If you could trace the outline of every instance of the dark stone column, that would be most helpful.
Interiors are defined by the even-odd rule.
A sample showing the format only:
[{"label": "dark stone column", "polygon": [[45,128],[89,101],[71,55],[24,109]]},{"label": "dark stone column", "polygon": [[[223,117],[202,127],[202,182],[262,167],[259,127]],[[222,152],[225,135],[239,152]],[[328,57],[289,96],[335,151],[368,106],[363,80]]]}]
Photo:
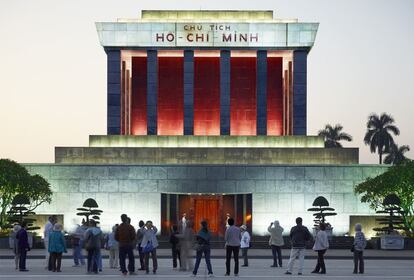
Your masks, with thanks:
[{"label": "dark stone column", "polygon": [[106,50],[107,58],[107,135],[120,135],[121,113],[121,71],[120,50]]},{"label": "dark stone column", "polygon": [[158,67],[157,50],[148,50],[147,53],[147,135],[157,135],[157,106],[158,84]]},{"label": "dark stone column", "polygon": [[191,50],[185,50],[184,53],[184,135],[194,135],[194,52]]},{"label": "dark stone column", "polygon": [[256,74],[257,72],[256,87],[256,110],[257,116],[256,114],[257,128],[257,135],[267,135],[267,51],[257,51],[257,69]]},{"label": "dark stone column", "polygon": [[309,52],[302,50],[295,50],[293,57],[293,135],[306,135],[307,131],[307,53]]},{"label": "dark stone column", "polygon": [[230,51],[222,50],[220,54],[220,135],[230,135]]}]

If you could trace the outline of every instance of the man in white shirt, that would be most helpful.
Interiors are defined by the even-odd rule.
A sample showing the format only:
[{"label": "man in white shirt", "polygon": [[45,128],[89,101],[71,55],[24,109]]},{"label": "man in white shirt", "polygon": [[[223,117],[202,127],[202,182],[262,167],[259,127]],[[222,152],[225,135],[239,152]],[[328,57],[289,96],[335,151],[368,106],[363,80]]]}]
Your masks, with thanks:
[{"label": "man in white shirt", "polygon": [[44,237],[45,255],[45,269],[47,269],[51,270],[50,261],[50,255],[48,250],[49,240],[49,235],[53,229],[54,224],[57,222],[57,219],[55,215],[51,215],[53,216],[49,216],[48,221],[45,225],[44,230]]},{"label": "man in white shirt", "polygon": [[185,214],[185,211],[182,215],[182,218],[179,224],[179,232],[182,233],[184,232],[187,226],[186,212]]}]

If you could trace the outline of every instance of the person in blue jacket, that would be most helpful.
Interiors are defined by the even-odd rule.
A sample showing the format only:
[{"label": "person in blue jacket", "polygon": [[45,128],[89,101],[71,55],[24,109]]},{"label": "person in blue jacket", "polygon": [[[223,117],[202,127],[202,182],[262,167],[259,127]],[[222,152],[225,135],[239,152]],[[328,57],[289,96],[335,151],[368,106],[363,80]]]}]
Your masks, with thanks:
[{"label": "person in blue jacket", "polygon": [[49,252],[51,257],[52,269],[53,272],[61,272],[61,267],[62,255],[63,253],[67,253],[66,244],[62,230],[63,228],[61,224],[55,224],[51,233],[50,231],[49,238],[48,250]]}]

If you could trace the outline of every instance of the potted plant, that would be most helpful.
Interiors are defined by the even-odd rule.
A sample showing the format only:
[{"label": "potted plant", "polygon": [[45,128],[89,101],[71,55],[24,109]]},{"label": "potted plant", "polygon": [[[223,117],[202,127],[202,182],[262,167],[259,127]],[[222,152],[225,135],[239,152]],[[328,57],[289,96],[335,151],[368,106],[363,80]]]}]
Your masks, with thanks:
[{"label": "potted plant", "polygon": [[399,233],[398,230],[407,230],[407,227],[404,226],[404,220],[402,216],[404,214],[400,206],[401,202],[399,197],[394,194],[390,194],[384,198],[382,205],[383,209],[375,212],[381,214],[388,214],[388,217],[378,218],[376,219],[380,225],[385,225],[382,227],[378,227],[373,229],[381,234],[380,239],[381,249],[391,250],[395,250],[404,249],[404,236]]},{"label": "potted plant", "polygon": [[316,234],[320,224],[322,224],[322,223],[326,225],[326,230],[325,230],[329,238],[332,238],[333,228],[330,223],[326,222],[326,217],[329,216],[334,216],[338,214],[334,212],[332,212],[336,209],[329,207],[329,203],[327,199],[326,198],[322,196],[318,196],[314,201],[312,205],[313,207],[308,209],[308,211],[313,212],[317,212],[313,214],[314,218],[314,233]]}]

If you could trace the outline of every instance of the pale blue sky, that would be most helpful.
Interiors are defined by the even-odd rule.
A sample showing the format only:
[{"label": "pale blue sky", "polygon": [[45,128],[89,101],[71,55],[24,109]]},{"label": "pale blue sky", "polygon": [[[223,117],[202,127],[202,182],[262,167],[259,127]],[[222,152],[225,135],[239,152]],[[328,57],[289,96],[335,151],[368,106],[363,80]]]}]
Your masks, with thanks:
[{"label": "pale blue sky", "polygon": [[[346,131],[354,136],[354,141],[345,146],[359,146],[361,163],[376,163],[377,159],[362,142],[367,117],[370,112],[387,112],[392,114],[401,130],[401,135],[396,138],[397,144],[408,144],[414,149],[414,132],[412,128],[414,96],[413,84],[414,76],[414,1],[408,0],[345,0],[228,1],[196,1],[68,0],[0,0],[0,158],[11,158],[21,162],[53,162],[55,146],[87,146],[88,134],[106,134],[106,60],[104,51],[99,44],[94,25],[95,21],[110,21],[119,18],[137,17],[141,9],[271,9],[280,18],[297,18],[301,21],[321,22],[315,45],[309,55],[308,64],[308,134],[314,134],[326,123],[341,123]],[[414,158],[414,150],[407,155]]]}]

